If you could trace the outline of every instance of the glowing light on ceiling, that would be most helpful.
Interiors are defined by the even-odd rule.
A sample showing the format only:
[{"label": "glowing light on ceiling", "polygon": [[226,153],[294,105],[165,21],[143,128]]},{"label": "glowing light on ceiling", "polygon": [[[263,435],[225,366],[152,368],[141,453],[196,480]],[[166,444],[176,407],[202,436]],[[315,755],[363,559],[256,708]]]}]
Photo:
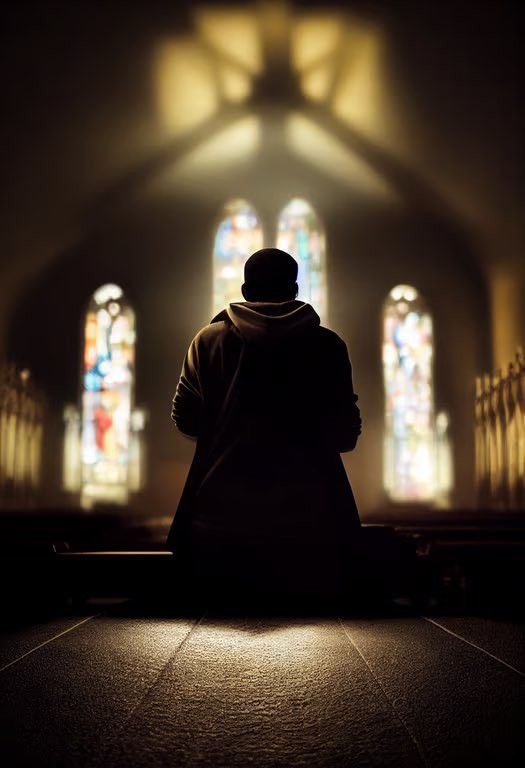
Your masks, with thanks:
[{"label": "glowing light on ceiling", "polygon": [[252,87],[250,77],[243,71],[228,63],[225,63],[218,66],[218,76],[220,80],[222,92],[226,100],[235,103],[241,103],[247,100],[251,93]]},{"label": "glowing light on ceiling", "polygon": [[317,169],[351,187],[375,197],[394,201],[396,197],[392,189],[382,177],[374,171],[342,142],[334,137],[311,120],[299,113],[293,113],[286,119],[286,139],[291,150]]},{"label": "glowing light on ceiling", "polygon": [[255,116],[248,116],[237,121],[232,125],[217,133],[213,137],[185,156],[176,167],[177,178],[184,178],[186,182],[194,179],[198,174],[207,173],[214,168],[222,167],[245,160],[256,152],[260,142],[260,122]]},{"label": "glowing light on ceiling", "polygon": [[301,80],[302,93],[310,100],[316,102],[323,102],[326,98],[334,79],[336,70],[335,63],[329,59],[324,62],[310,71],[305,73]]},{"label": "glowing light on ceiling", "polygon": [[301,72],[323,61],[333,55],[341,41],[342,29],[341,19],[338,15],[330,14],[313,14],[296,20],[292,29],[291,47],[292,65],[295,70]]},{"label": "glowing light on ceiling", "polygon": [[330,97],[332,111],[342,122],[363,132],[363,134],[383,145],[394,145],[398,129],[397,123],[390,105],[390,91],[385,79],[385,45],[379,30],[372,28],[360,28],[348,27],[347,42],[341,55],[337,80],[334,84],[333,93]]},{"label": "glowing light on ceiling", "polygon": [[236,65],[241,69],[253,75],[260,73],[263,65],[261,35],[256,14],[251,9],[245,10],[222,8],[203,7],[195,11],[194,15],[196,31],[204,42],[223,59]]},{"label": "glowing light on ceiling", "polygon": [[[155,75],[160,112],[166,126],[173,135],[187,134],[217,114],[228,103],[247,104],[254,91],[254,82],[267,74],[272,77],[288,67],[297,75],[303,95],[324,107],[342,122],[384,145],[395,131],[389,110],[385,106],[385,44],[380,28],[346,13],[320,11],[313,13],[300,13],[287,2],[264,2],[247,8],[202,6],[193,11],[193,34],[160,43],[155,58]],[[286,140],[293,151],[318,169],[350,186],[378,197],[394,197],[392,189],[345,145],[300,114],[292,114],[287,118]],[[177,172],[188,182],[187,169],[191,172],[246,158],[258,149],[259,126],[254,116],[245,122],[211,139],[177,164]],[[270,88],[261,88],[259,92],[271,94]]]},{"label": "glowing light on ceiling", "polygon": [[198,125],[211,116],[217,110],[219,103],[219,95],[212,61],[206,49],[197,41],[189,38],[166,42],[159,46],[156,54],[155,69],[159,110],[166,126],[176,134],[181,134]]}]

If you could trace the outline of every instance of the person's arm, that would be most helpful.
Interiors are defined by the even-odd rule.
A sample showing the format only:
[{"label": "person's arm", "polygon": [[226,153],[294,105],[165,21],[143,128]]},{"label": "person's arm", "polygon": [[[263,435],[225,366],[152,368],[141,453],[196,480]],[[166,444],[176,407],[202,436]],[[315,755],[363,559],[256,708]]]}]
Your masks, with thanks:
[{"label": "person's arm", "polygon": [[340,453],[348,452],[355,448],[358,438],[361,433],[362,423],[359,407],[357,405],[358,395],[354,392],[352,376],[352,368],[345,343],[338,338],[333,350],[329,364],[326,398],[325,421],[325,432],[331,445]]},{"label": "person's arm", "polygon": [[180,377],[172,403],[171,417],[175,423],[179,431],[189,437],[194,438],[198,436],[201,424],[203,405],[203,400],[201,384],[199,376],[199,361],[197,345],[197,339],[194,339],[191,344],[185,357]]}]

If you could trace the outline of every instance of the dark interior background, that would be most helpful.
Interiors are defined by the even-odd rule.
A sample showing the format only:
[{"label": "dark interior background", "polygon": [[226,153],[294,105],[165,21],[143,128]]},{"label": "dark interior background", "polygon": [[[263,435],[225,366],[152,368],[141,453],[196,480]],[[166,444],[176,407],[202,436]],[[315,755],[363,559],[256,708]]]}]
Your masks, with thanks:
[{"label": "dark interior background", "polygon": [[[251,79],[251,95],[242,103],[218,102],[208,116],[192,124],[191,103],[181,96],[181,111],[189,105],[187,129],[169,123],[159,108],[157,52],[165,44],[200,47],[198,9],[260,17],[260,4],[90,1],[3,4],[3,39],[1,148],[4,185],[0,233],[0,356],[29,367],[50,401],[50,414],[42,504],[66,504],[60,486],[63,406],[78,399],[82,315],[93,290],[106,281],[120,284],[137,313],[137,402],[148,409],[148,485],[138,501],[145,514],[170,515],[175,509],[194,446],[176,433],[169,419],[170,404],[185,350],[195,331],[210,320],[212,243],[217,219],[226,200],[243,196],[255,206],[263,221],[266,245],[274,244],[277,214],[293,195],[312,202],[326,230],[330,324],[348,343],[365,426],[358,451],[344,458],[364,517],[382,509],[389,516],[382,488],[383,399],[380,340],[381,307],[390,289],[398,283],[414,284],[425,298],[434,317],[436,405],[450,412],[455,474],[454,508],[473,506],[473,399],[475,375],[511,361],[517,344],[524,341],[523,189],[520,36],[517,7],[509,2],[270,3],[276,29],[297,29],[304,20],[320,26],[327,17],[345,29],[346,43],[332,55],[342,77],[356,78],[365,105],[349,119],[328,100],[315,103],[301,95],[300,81],[277,34],[268,34],[262,71]],[[220,142],[221,133],[243,120],[254,120],[256,140],[247,152]],[[292,115],[305,117],[329,138],[299,148],[289,139]],[[369,53],[345,76],[340,57],[352,51],[352,38]],[[338,153],[322,155],[332,140],[356,173],[335,166]]]}]

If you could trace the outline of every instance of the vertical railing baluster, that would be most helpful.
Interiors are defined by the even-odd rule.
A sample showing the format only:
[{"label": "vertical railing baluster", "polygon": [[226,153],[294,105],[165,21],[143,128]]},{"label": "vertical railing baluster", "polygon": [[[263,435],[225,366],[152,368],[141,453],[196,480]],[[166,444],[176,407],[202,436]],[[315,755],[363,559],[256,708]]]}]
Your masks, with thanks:
[{"label": "vertical railing baluster", "polygon": [[29,371],[25,369],[20,371],[12,364],[2,364],[0,368],[0,507],[16,506],[23,507],[35,502],[40,483],[40,470],[43,436],[44,402],[43,396],[35,386]]},{"label": "vertical railing baluster", "polygon": [[475,481],[477,508],[507,510],[525,510],[525,358],[522,349],[518,348],[515,361],[509,364],[505,372],[500,368],[493,376],[486,374],[476,377],[475,384],[474,411]]}]

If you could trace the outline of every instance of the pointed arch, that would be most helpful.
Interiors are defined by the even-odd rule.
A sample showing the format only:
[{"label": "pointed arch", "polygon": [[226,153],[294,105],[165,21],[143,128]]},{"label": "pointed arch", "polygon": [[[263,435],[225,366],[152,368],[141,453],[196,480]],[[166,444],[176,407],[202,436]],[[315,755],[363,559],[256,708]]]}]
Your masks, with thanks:
[{"label": "pointed arch", "polygon": [[279,214],[277,229],[277,247],[289,253],[297,260],[299,268],[298,275],[298,299],[311,303],[320,316],[322,322],[326,322],[327,316],[326,250],[324,229],[319,217],[313,207],[307,200],[300,198],[292,198]]},{"label": "pointed arch", "polygon": [[126,300],[120,287],[113,284],[105,284],[96,290],[92,296],[86,311],[84,329],[82,392],[81,401],[81,498],[83,506],[88,506],[97,501],[125,503],[128,496],[131,431],[131,417],[134,395],[135,361],[135,313]]},{"label": "pointed arch", "polygon": [[425,502],[434,500],[436,493],[436,465],[433,368],[433,322],[427,304],[414,287],[406,285],[398,285],[391,290],[383,306],[383,338],[382,351],[385,405],[384,464],[384,488],[392,501]]},{"label": "pointed arch", "polygon": [[241,287],[243,280],[244,265],[248,257],[255,251],[263,247],[263,231],[261,222],[253,205],[241,198],[234,198],[225,204],[215,234],[213,252],[213,315],[224,309],[231,302],[242,300]]}]

